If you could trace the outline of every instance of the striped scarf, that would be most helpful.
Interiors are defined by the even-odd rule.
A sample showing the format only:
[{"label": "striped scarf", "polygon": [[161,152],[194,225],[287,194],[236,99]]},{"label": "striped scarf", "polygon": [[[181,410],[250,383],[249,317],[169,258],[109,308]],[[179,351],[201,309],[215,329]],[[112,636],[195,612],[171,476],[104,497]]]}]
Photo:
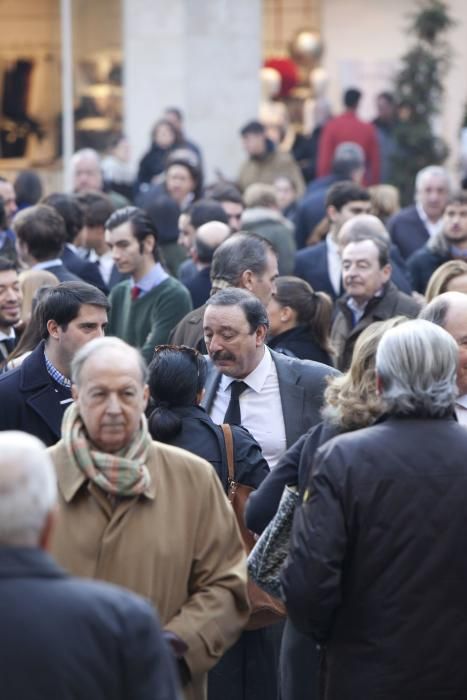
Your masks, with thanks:
[{"label": "striped scarf", "polygon": [[150,486],[151,480],[146,464],[148,450],[151,443],[151,439],[148,432],[146,419],[143,414],[141,426],[133,438],[130,444],[115,454],[104,453],[91,446],[77,405],[73,403],[65,412],[62,424],[62,438],[66,448],[73,461],[89,480],[93,482],[107,493],[117,496],[132,497],[143,493]]}]

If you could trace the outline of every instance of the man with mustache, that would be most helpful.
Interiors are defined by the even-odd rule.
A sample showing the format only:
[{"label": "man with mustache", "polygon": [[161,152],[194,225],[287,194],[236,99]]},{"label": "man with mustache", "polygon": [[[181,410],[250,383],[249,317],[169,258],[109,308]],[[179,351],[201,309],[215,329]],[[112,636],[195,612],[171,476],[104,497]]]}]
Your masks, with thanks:
[{"label": "man with mustache", "polygon": [[466,191],[460,191],[449,198],[442,220],[442,230],[436,234],[421,248],[412,254],[407,263],[414,290],[422,294],[424,293],[428,282],[432,274],[439,266],[448,261],[455,259],[467,260],[467,195]]},{"label": "man with mustache", "polygon": [[20,318],[20,306],[22,298],[17,272],[14,263],[4,257],[0,257],[0,366],[4,364],[5,360],[15,347],[17,340],[14,327],[18,322]]},{"label": "man with mustache", "polygon": [[320,409],[326,377],[334,372],[330,367],[315,362],[298,360],[272,351],[265,344],[268,326],[268,319],[266,309],[258,298],[246,290],[232,288],[219,291],[208,300],[204,316],[204,336],[208,353],[214,365],[207,382],[204,405],[215,423],[241,424],[251,432],[261,447],[270,468],[274,468],[283,452],[314,424],[320,420]]}]

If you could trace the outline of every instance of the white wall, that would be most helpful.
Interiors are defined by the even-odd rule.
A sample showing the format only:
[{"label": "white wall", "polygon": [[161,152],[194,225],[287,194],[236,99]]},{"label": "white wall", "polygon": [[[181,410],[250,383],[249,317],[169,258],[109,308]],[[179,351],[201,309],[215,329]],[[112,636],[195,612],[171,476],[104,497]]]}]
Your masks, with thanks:
[{"label": "white wall", "polygon": [[[350,85],[362,86],[365,91],[365,100],[362,106],[362,116],[370,118],[374,117],[374,97],[379,90],[391,87],[390,76],[397,67],[400,58],[412,43],[406,32],[407,13],[415,11],[419,4],[413,0],[392,0],[388,2],[375,0],[322,0],[322,34],[326,50],[323,62],[330,76],[330,96],[337,112],[341,109],[341,91]],[[451,167],[455,165],[458,146],[458,133],[463,107],[467,99],[467,3],[463,0],[449,0],[452,15],[460,24],[448,34],[449,43],[455,48],[455,59],[445,82],[446,93],[439,124],[440,133],[450,144],[452,153],[449,163]]]},{"label": "white wall", "polygon": [[256,115],[259,101],[258,71],[261,61],[261,0],[195,0],[143,0],[124,0],[125,114],[125,129],[132,145],[134,158],[138,159],[148,147],[150,128],[167,105],[178,106],[185,112],[188,136],[203,146],[208,179],[219,167],[227,177],[235,177],[239,165],[243,157],[238,131],[244,122]]}]

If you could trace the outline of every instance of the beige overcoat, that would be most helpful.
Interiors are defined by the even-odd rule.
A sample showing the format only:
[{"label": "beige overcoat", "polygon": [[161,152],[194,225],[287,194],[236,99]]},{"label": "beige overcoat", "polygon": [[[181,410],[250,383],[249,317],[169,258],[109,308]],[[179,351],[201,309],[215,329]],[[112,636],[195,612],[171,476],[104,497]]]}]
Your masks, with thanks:
[{"label": "beige overcoat", "polygon": [[235,517],[217,476],[211,465],[183,450],[155,442],[151,445],[147,464],[152,480],[151,486],[143,496],[123,499],[114,507],[104,492],[86,480],[61,441],[49,450],[57,471],[59,490],[59,513],[50,551],[62,566],[73,574],[119,584],[151,600],[157,609],[163,626],[183,639],[189,647],[186,660],[192,675],[192,682],[185,690],[185,697],[190,700],[202,700],[206,693],[206,671],[216,663],[225,650],[235,642],[248,618],[247,580],[245,556]]}]

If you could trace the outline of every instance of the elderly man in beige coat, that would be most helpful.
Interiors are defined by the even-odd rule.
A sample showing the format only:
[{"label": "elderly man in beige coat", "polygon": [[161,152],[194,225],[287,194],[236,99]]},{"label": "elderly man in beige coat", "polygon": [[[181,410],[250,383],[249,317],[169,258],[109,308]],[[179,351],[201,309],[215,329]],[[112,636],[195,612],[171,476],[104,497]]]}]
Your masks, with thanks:
[{"label": "elderly man in beige coat", "polygon": [[137,351],[114,337],[89,342],[76,356],[72,368],[74,404],[66,411],[62,427],[62,440],[49,450],[58,474],[60,508],[51,550],[59,562],[73,574],[113,582],[149,598],[158,610],[167,637],[178,660],[185,696],[188,700],[202,700],[205,696],[205,674],[236,640],[248,619],[249,609],[246,588],[245,554],[234,515],[212,465],[183,450],[151,441],[143,413],[147,400],[146,369]]}]

